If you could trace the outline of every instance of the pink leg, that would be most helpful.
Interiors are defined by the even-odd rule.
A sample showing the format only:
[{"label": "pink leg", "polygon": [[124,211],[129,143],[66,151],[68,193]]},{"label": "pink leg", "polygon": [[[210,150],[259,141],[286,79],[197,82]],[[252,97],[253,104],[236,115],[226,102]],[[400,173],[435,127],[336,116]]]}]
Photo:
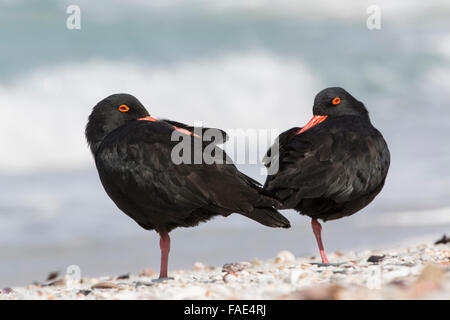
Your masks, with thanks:
[{"label": "pink leg", "polygon": [[315,237],[319,247],[320,253],[322,259],[322,263],[327,264],[329,264],[329,262],[325,253],[325,251],[322,243],[321,234],[322,227],[318,221],[316,220],[318,219],[312,219],[312,226]]},{"label": "pink leg", "polygon": [[161,263],[160,274],[159,278],[167,278],[168,276],[167,270],[168,268],[168,257],[170,249],[170,238],[168,233],[164,231],[165,232],[160,232],[160,238],[161,258]]}]

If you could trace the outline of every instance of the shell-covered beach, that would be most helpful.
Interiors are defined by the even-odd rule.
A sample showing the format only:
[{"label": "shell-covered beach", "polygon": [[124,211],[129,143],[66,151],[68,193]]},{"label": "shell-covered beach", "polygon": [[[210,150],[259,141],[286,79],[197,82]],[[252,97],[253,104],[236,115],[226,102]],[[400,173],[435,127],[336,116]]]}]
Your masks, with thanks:
[{"label": "shell-covered beach", "polygon": [[295,257],[290,251],[281,251],[272,259],[264,261],[257,259],[226,264],[222,266],[209,266],[197,261],[190,270],[181,270],[169,272],[170,279],[157,280],[157,272],[146,268],[139,274],[127,274],[75,280],[70,275],[49,274],[49,280],[42,283],[36,283],[23,287],[3,288],[0,295],[2,300],[30,299],[54,300],[59,299],[101,300],[106,299],[283,299],[450,299],[450,244],[422,244],[414,247],[379,250],[369,250],[358,252],[334,252],[329,255],[332,265],[325,266],[317,262],[317,257]]}]

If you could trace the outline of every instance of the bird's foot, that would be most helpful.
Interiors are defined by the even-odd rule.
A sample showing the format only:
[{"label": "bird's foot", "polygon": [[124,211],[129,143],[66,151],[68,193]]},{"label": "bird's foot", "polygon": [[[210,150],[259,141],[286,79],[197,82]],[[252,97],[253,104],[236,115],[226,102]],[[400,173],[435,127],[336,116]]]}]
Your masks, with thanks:
[{"label": "bird's foot", "polygon": [[159,278],[153,279],[152,282],[155,283],[162,283],[166,281],[174,280],[174,278],[172,277],[161,277]]}]

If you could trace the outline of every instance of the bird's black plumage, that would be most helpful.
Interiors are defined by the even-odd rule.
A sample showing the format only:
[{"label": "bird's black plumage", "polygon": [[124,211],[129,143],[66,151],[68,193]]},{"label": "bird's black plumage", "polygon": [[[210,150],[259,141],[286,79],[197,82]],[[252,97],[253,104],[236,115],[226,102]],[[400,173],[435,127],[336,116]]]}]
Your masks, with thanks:
[{"label": "bird's black plumage", "polygon": [[[154,229],[160,233],[167,233],[177,227],[190,227],[218,215],[227,216],[233,213],[238,213],[270,227],[289,227],[289,221],[272,207],[279,204],[276,198],[263,189],[257,182],[238,171],[232,163],[201,164],[177,164],[172,161],[172,151],[179,141],[172,141],[172,133],[179,128],[196,132],[193,127],[177,122],[166,120],[157,121],[150,117],[146,109],[135,97],[125,94],[116,94],[104,99],[95,106],[89,118],[86,130],[86,136],[92,152],[101,181],[108,195],[120,209],[145,229]],[[196,136],[187,133],[185,138],[193,145],[195,139],[201,140]],[[216,146],[213,146],[214,152],[226,158],[226,154]],[[218,129],[211,129],[217,131],[219,137],[227,138],[226,133]],[[203,151],[210,142],[201,141],[200,145]],[[118,109],[123,105],[122,110],[130,109],[122,112]],[[145,118],[153,121],[138,120]],[[203,127],[200,132],[206,131]]]},{"label": "bird's black plumage", "polygon": [[277,173],[268,176],[264,188],[278,196],[282,203],[279,208],[287,209],[292,208],[314,219],[331,220],[351,215],[368,205],[381,190],[385,182],[390,162],[390,154],[386,143],[382,135],[371,123],[368,112],[364,105],[343,89],[334,87],[325,89],[317,94],[314,103],[313,112],[316,118],[322,116],[321,122],[308,128],[302,132],[300,127],[293,128],[279,135],[279,148],[273,148],[274,152],[269,151],[264,160],[267,167],[274,161],[279,161],[279,169]]},{"label": "bird's black plumage", "polygon": [[[320,93],[314,107],[320,115],[328,115],[326,120],[299,134],[300,127],[293,128],[281,134],[279,138],[279,152],[272,155],[268,154],[265,160],[267,166],[274,160],[279,160],[279,170],[276,174],[268,176],[264,187],[278,196],[283,204],[280,208],[294,208],[306,215],[326,221],[352,214],[364,207],[380,192],[384,184],[389,167],[390,157],[388,147],[381,133],[371,124],[367,111],[363,105],[352,97],[345,90],[338,88],[329,88]],[[340,95],[341,105],[336,106],[326,103]]]}]

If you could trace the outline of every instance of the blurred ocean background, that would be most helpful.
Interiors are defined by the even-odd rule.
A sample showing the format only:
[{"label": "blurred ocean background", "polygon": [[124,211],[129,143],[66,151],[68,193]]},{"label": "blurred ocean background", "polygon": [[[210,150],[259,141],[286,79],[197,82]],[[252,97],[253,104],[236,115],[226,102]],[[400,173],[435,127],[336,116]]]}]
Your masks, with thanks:
[{"label": "blurred ocean background", "polygon": [[[267,0],[141,1],[0,1],[0,287],[29,284],[33,281],[42,281],[50,271],[63,270],[70,265],[80,265],[82,276],[115,275],[139,271],[147,267],[158,270],[160,254],[157,233],[144,230],[117,209],[103,190],[84,138],[84,127],[91,108],[100,100],[111,93],[126,92],[136,95],[153,115],[189,123],[200,120],[206,125],[230,129],[246,128],[283,130],[304,124],[310,119],[313,100],[317,91],[330,86],[342,86],[367,105],[374,125],[384,134],[391,150],[392,164],[385,188],[371,205],[352,217],[323,224],[325,248],[329,251],[389,247],[422,242],[431,243],[450,230],[450,1],[271,1]],[[189,268],[197,261],[213,265],[257,258],[266,259],[285,248],[297,255],[318,255],[309,219],[292,211],[283,211],[293,224],[290,230],[272,230],[237,215],[215,219],[196,228],[177,229],[173,232],[169,269]],[[377,3],[381,9],[381,30],[367,30],[367,6]],[[72,3],[81,7],[81,30],[68,30],[66,9]],[[264,182],[259,165],[241,165],[241,170],[258,180]]]}]

